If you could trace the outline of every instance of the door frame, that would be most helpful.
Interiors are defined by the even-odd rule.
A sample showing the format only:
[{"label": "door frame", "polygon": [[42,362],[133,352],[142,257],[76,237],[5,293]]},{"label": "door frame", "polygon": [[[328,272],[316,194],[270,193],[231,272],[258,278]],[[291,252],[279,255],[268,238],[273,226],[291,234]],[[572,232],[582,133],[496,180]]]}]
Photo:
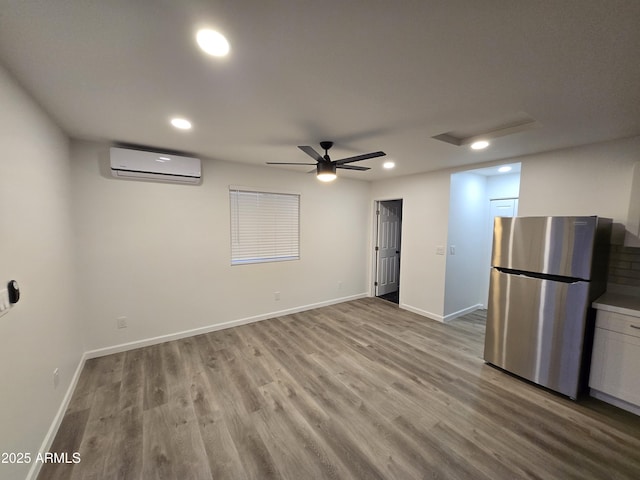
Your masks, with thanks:
[{"label": "door frame", "polygon": [[399,232],[400,240],[400,251],[398,261],[399,262],[398,293],[400,290],[400,279],[402,251],[403,223],[403,212],[404,202],[402,197],[396,197],[392,198],[375,199],[373,203],[373,235],[371,247],[372,256],[371,297],[377,297],[378,264],[378,252],[377,248],[379,229],[379,214],[380,204],[385,202],[398,201],[400,202],[400,228]]}]

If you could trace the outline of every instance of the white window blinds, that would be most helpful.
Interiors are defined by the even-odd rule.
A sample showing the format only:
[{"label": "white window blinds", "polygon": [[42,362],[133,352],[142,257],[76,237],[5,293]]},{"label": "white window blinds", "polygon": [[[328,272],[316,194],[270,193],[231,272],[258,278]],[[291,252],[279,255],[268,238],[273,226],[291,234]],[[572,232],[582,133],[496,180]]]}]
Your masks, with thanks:
[{"label": "white window blinds", "polygon": [[231,265],[253,263],[282,261],[299,259],[299,208],[300,196],[296,194],[289,194],[258,191],[237,187],[230,187],[231,239]]}]

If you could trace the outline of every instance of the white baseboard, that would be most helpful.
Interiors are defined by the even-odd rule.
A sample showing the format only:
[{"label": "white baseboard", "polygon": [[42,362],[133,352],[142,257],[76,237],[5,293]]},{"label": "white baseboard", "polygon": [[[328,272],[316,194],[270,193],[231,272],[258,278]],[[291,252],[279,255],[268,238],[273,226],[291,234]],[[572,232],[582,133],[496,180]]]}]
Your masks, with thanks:
[{"label": "white baseboard", "polygon": [[[260,321],[286,315],[367,297],[368,293],[354,295],[330,300],[260,315],[245,318],[199,328],[127,343],[85,352],[81,357],[65,395],[45,437],[38,452],[47,452],[52,444],[68,407],[86,360],[133,349],[174,340]],[[25,480],[35,480],[39,474],[42,464],[41,462],[33,462]]]},{"label": "white baseboard", "polygon": [[[371,296],[367,292],[355,295],[349,296],[268,313],[189,330],[108,347],[84,352],[80,360],[58,410],[42,443],[39,452],[47,452],[52,444],[68,407],[86,360],[112,354],[183,338],[251,323],[313,309]],[[42,464],[41,462],[33,462],[25,480],[35,480],[39,474]]]},{"label": "white baseboard", "polygon": [[[69,404],[85,363],[88,357],[85,352],[81,357],[77,367],[61,403],[56,414],[44,439],[38,452],[47,452],[51,447]],[[33,461],[30,469],[26,478],[26,480],[36,480],[42,466],[42,462]]]},{"label": "white baseboard", "polygon": [[400,304],[399,307],[403,309],[417,314],[439,322],[444,322],[444,317],[441,315],[426,311],[406,304]]},{"label": "white baseboard", "polygon": [[98,349],[92,350],[85,352],[86,359],[90,359],[139,348],[207,333],[252,323],[272,318],[291,314],[362,298],[369,297],[368,292],[359,294],[292,308],[244,318],[184,331],[174,333],[135,341]]},{"label": "white baseboard", "polygon": [[454,319],[472,312],[483,308],[483,304],[477,304],[472,306],[462,309],[458,311],[444,316],[444,321],[445,323],[450,321]]},{"label": "white baseboard", "polygon": [[447,315],[443,315],[437,314],[430,312],[405,304],[400,304],[399,307],[403,309],[440,322],[445,323],[450,321],[456,318],[472,312],[479,309],[483,308],[483,304],[477,304],[458,311]]}]

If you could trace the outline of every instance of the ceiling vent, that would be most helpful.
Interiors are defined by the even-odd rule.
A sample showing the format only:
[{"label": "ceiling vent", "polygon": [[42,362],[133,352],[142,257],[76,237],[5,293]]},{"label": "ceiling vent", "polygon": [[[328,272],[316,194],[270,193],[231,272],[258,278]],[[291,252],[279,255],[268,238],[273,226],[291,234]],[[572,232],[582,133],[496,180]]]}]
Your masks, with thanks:
[{"label": "ceiling vent", "polygon": [[111,172],[114,177],[135,180],[151,180],[171,183],[194,184],[201,184],[201,160],[197,158],[116,147],[110,147],[110,156]]},{"label": "ceiling vent", "polygon": [[539,127],[540,123],[525,113],[521,112],[499,121],[486,122],[474,125],[465,129],[454,130],[434,136],[431,138],[447,143],[458,146],[469,145],[477,141],[484,140],[489,140],[500,137],[519,133],[534,128]]}]

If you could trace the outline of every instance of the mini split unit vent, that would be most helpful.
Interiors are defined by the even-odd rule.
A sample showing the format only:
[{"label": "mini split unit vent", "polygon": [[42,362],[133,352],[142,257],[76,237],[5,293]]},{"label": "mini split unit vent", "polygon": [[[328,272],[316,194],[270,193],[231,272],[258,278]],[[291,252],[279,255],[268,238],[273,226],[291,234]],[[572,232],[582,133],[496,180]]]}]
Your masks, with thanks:
[{"label": "mini split unit vent", "polygon": [[201,161],[197,158],[121,148],[114,147],[110,149],[110,159],[111,169],[113,177],[140,180],[153,180],[173,183],[198,184],[201,180]]}]

